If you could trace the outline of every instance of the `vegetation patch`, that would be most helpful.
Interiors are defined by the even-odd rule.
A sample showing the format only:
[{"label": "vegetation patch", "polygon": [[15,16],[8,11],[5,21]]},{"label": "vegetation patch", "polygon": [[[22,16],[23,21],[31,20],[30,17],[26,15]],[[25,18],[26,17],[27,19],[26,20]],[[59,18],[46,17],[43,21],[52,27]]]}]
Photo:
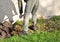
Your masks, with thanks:
[{"label": "vegetation patch", "polygon": [[[28,28],[29,30],[28,31],[29,31],[29,34],[28,35],[18,35],[20,31],[21,32],[22,31],[22,27],[23,27],[23,21],[19,21],[19,20],[16,23],[12,25],[12,24],[9,23],[9,22],[4,22],[3,24],[8,24],[9,27],[11,27],[12,30],[12,32],[9,34],[14,35],[9,37],[9,38],[2,39],[0,38],[0,42],[60,42],[60,19],[59,19],[60,16],[55,16],[49,19],[43,19],[43,18],[37,19],[37,24],[36,25],[37,26],[37,30],[36,31],[34,31]],[[29,22],[29,27],[32,24],[32,20],[30,20],[30,22]],[[5,26],[6,27],[7,25],[2,25],[3,28]],[[1,27],[1,26],[0,26]],[[12,27],[11,26],[12,26]],[[8,27],[7,27],[8,28]],[[4,35],[3,36],[4,36]]]}]

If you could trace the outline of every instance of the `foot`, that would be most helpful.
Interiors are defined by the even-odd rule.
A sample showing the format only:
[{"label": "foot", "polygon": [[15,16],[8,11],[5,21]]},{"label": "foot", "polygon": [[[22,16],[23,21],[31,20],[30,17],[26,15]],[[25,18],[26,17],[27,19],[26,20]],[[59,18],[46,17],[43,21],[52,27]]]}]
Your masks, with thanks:
[{"label": "foot", "polygon": [[28,27],[31,28],[29,29],[36,31],[36,25],[32,25]]},{"label": "foot", "polygon": [[19,32],[19,35],[23,35],[21,34],[26,35],[29,33],[23,30],[21,31],[23,32]]},{"label": "foot", "polygon": [[20,14],[22,15],[19,15],[20,19],[21,18],[25,15]]}]

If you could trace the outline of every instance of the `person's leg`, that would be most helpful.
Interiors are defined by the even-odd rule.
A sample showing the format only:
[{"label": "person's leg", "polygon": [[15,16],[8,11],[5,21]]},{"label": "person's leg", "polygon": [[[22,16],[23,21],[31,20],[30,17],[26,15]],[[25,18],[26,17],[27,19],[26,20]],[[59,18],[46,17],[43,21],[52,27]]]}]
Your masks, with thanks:
[{"label": "person's leg", "polygon": [[23,12],[23,7],[22,0],[18,0],[18,5],[20,14],[24,13]]},{"label": "person's leg", "polygon": [[39,6],[39,1],[37,0],[36,1],[35,5],[32,11],[32,20],[33,20],[32,24],[31,29],[35,31],[36,29],[36,25],[37,17],[35,16],[37,16],[36,12]]},{"label": "person's leg", "polygon": [[37,0],[36,1],[35,5],[32,11],[32,14],[33,24],[36,24],[36,18],[37,14],[36,13],[39,6],[39,1]]},{"label": "person's leg", "polygon": [[36,0],[35,1],[33,0],[28,0],[25,8],[24,20],[23,32],[24,31],[28,32],[28,26],[29,20],[29,16],[35,4]]}]

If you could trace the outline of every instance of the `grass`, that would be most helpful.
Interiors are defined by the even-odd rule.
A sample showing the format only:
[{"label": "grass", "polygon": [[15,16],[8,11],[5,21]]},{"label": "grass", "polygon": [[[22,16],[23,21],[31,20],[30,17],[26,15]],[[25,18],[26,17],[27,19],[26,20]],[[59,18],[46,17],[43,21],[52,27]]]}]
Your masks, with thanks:
[{"label": "grass", "polygon": [[[35,32],[34,33],[29,33],[28,35],[19,35],[19,36],[13,36],[9,38],[6,38],[6,39],[0,39],[0,42],[60,42],[60,31],[59,30],[55,30],[51,32],[47,32],[47,31],[40,32],[39,28],[41,27],[41,28],[45,28],[45,20],[42,18],[37,20],[37,26],[38,26],[38,30]],[[60,23],[59,21],[60,21],[59,17],[60,18],[60,16],[57,16],[58,17],[55,16],[49,19],[49,21],[51,21],[51,23],[50,23],[51,25],[50,26],[49,28],[51,28],[51,26],[56,26],[56,28],[60,28],[59,26],[60,26],[60,24],[57,23]],[[18,21],[15,24],[18,24],[19,25],[19,24],[22,24],[23,22]],[[51,24],[52,23],[52,21],[54,21],[55,22],[56,21],[57,24],[58,24],[57,26],[54,23],[53,24]],[[31,24],[32,20],[31,19],[29,24]],[[55,28],[55,27],[52,27]],[[53,20],[51,21],[51,20]],[[57,26],[58,26],[58,27]]]},{"label": "grass", "polygon": [[26,35],[15,36],[8,38],[4,39],[0,39],[0,42],[60,42],[60,32],[59,31],[49,32],[40,32],[36,31],[35,33]]}]

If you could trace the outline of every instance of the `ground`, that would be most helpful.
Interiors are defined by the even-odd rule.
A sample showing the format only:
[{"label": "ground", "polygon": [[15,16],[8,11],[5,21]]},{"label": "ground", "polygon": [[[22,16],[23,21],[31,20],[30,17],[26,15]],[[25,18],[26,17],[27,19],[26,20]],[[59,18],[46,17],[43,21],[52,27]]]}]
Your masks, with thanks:
[{"label": "ground", "polygon": [[52,32],[48,33],[50,32],[36,32],[32,34],[24,35],[19,36],[15,36],[8,38],[4,39],[0,39],[0,42],[60,42],[60,32],[59,31],[56,31]]},{"label": "ground", "polygon": [[[42,18],[37,20],[37,31],[33,32],[35,31],[29,31],[32,32],[27,35],[18,35],[20,36],[16,35],[18,36],[13,36],[9,38],[1,39],[0,38],[0,42],[60,42],[60,28],[59,30],[60,26],[60,16],[56,17],[58,16],[55,16],[47,20],[45,20]],[[19,24],[19,21],[18,22],[14,25]],[[20,23],[21,25],[22,23],[23,22]],[[28,24],[31,25],[31,23]],[[47,24],[48,22],[48,26]],[[31,20],[30,19],[30,21],[31,21]],[[47,23],[46,24],[46,22],[47,22]]]}]

